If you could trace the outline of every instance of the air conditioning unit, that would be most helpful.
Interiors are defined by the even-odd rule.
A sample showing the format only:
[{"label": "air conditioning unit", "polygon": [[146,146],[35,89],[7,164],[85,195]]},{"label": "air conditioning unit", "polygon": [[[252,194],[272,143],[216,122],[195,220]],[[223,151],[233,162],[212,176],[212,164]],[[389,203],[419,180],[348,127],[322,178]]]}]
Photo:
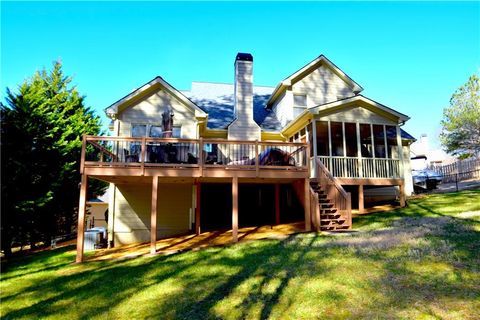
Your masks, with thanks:
[{"label": "air conditioning unit", "polygon": [[85,231],[84,244],[84,250],[87,251],[91,251],[102,247],[104,242],[103,237],[104,235],[102,231],[93,229],[88,229],[90,230]]}]

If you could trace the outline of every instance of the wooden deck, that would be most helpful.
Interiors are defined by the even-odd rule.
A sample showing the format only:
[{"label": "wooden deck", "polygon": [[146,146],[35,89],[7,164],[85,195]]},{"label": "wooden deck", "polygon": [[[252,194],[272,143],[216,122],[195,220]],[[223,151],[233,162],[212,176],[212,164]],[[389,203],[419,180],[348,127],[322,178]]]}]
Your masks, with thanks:
[{"label": "wooden deck", "polygon": [[185,179],[196,179],[203,178],[211,180],[236,177],[246,179],[306,179],[310,174],[308,157],[309,153],[309,145],[304,143],[263,142],[255,141],[239,141],[220,139],[187,139],[153,138],[107,137],[85,136],[83,143],[84,147],[82,152],[81,173],[88,176],[110,182],[115,182],[122,177],[149,177],[151,183],[151,177]]},{"label": "wooden deck", "polygon": [[[156,254],[164,255],[193,250],[197,250],[208,247],[230,245],[232,242],[232,230],[218,231],[205,232],[198,235],[192,234],[167,238],[156,241]],[[282,239],[288,236],[288,235],[305,231],[304,222],[298,222],[296,223],[283,224],[272,226],[247,227],[238,229],[238,241],[242,242],[263,239]],[[146,243],[141,243],[123,246],[117,248],[96,250],[93,255],[84,260],[91,261],[118,259],[125,259],[151,255],[150,250],[150,242]]]}]

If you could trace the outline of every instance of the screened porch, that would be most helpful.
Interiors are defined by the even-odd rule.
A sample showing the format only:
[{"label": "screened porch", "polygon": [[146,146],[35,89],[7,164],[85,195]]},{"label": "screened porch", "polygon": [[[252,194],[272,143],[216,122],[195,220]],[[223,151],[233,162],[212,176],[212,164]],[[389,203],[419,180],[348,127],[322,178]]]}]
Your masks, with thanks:
[{"label": "screened porch", "polygon": [[401,134],[399,126],[367,123],[314,120],[292,137],[291,141],[304,142],[308,141],[311,145],[311,158],[317,157],[334,176],[339,178],[368,179],[402,179],[403,175]]}]

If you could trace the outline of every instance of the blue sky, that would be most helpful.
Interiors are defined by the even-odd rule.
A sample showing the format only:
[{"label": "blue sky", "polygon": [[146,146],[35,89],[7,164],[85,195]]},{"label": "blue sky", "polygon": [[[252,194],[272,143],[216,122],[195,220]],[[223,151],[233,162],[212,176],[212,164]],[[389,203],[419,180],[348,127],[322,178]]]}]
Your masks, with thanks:
[{"label": "blue sky", "polygon": [[439,133],[443,107],[448,106],[451,94],[480,68],[480,2],[224,2],[1,2],[1,84],[3,102],[6,86],[13,89],[36,70],[51,66],[52,61],[61,59],[66,73],[73,76],[80,92],[86,96],[86,104],[97,110],[104,120],[103,109],[132,90],[159,75],[179,89],[189,89],[192,81],[232,82],[234,58],[237,52],[251,52],[254,57],[254,84],[274,86],[283,79],[323,53],[364,88],[363,94],[410,116],[411,120],[403,127],[417,138],[424,132],[434,141]]}]

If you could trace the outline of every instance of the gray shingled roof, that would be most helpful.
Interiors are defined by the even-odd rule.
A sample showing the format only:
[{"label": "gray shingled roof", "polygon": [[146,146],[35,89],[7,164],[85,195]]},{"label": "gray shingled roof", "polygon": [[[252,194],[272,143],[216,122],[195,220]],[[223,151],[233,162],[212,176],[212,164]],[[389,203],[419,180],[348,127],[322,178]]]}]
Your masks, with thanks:
[{"label": "gray shingled roof", "polygon": [[[234,115],[233,111],[234,105],[234,85],[230,84],[201,82],[192,82],[192,87],[190,91],[180,91],[208,114],[208,128],[215,129],[227,129],[228,125],[234,120]],[[274,87],[258,86],[253,86],[253,98],[254,120],[263,130],[270,131],[277,131],[281,130],[281,125],[273,112],[265,109],[265,105],[274,89]]]},{"label": "gray shingled roof", "polygon": [[[228,125],[234,120],[234,115],[233,111],[234,105],[234,84],[202,82],[192,82],[192,87],[190,91],[180,91],[208,114],[208,128],[213,129],[227,129]],[[274,112],[265,108],[266,104],[275,88],[264,86],[253,86],[253,97],[254,119],[257,124],[265,131],[280,131],[282,127]],[[417,140],[402,129],[401,128],[401,138],[407,140]],[[387,132],[388,138],[394,137],[396,132]]]}]

